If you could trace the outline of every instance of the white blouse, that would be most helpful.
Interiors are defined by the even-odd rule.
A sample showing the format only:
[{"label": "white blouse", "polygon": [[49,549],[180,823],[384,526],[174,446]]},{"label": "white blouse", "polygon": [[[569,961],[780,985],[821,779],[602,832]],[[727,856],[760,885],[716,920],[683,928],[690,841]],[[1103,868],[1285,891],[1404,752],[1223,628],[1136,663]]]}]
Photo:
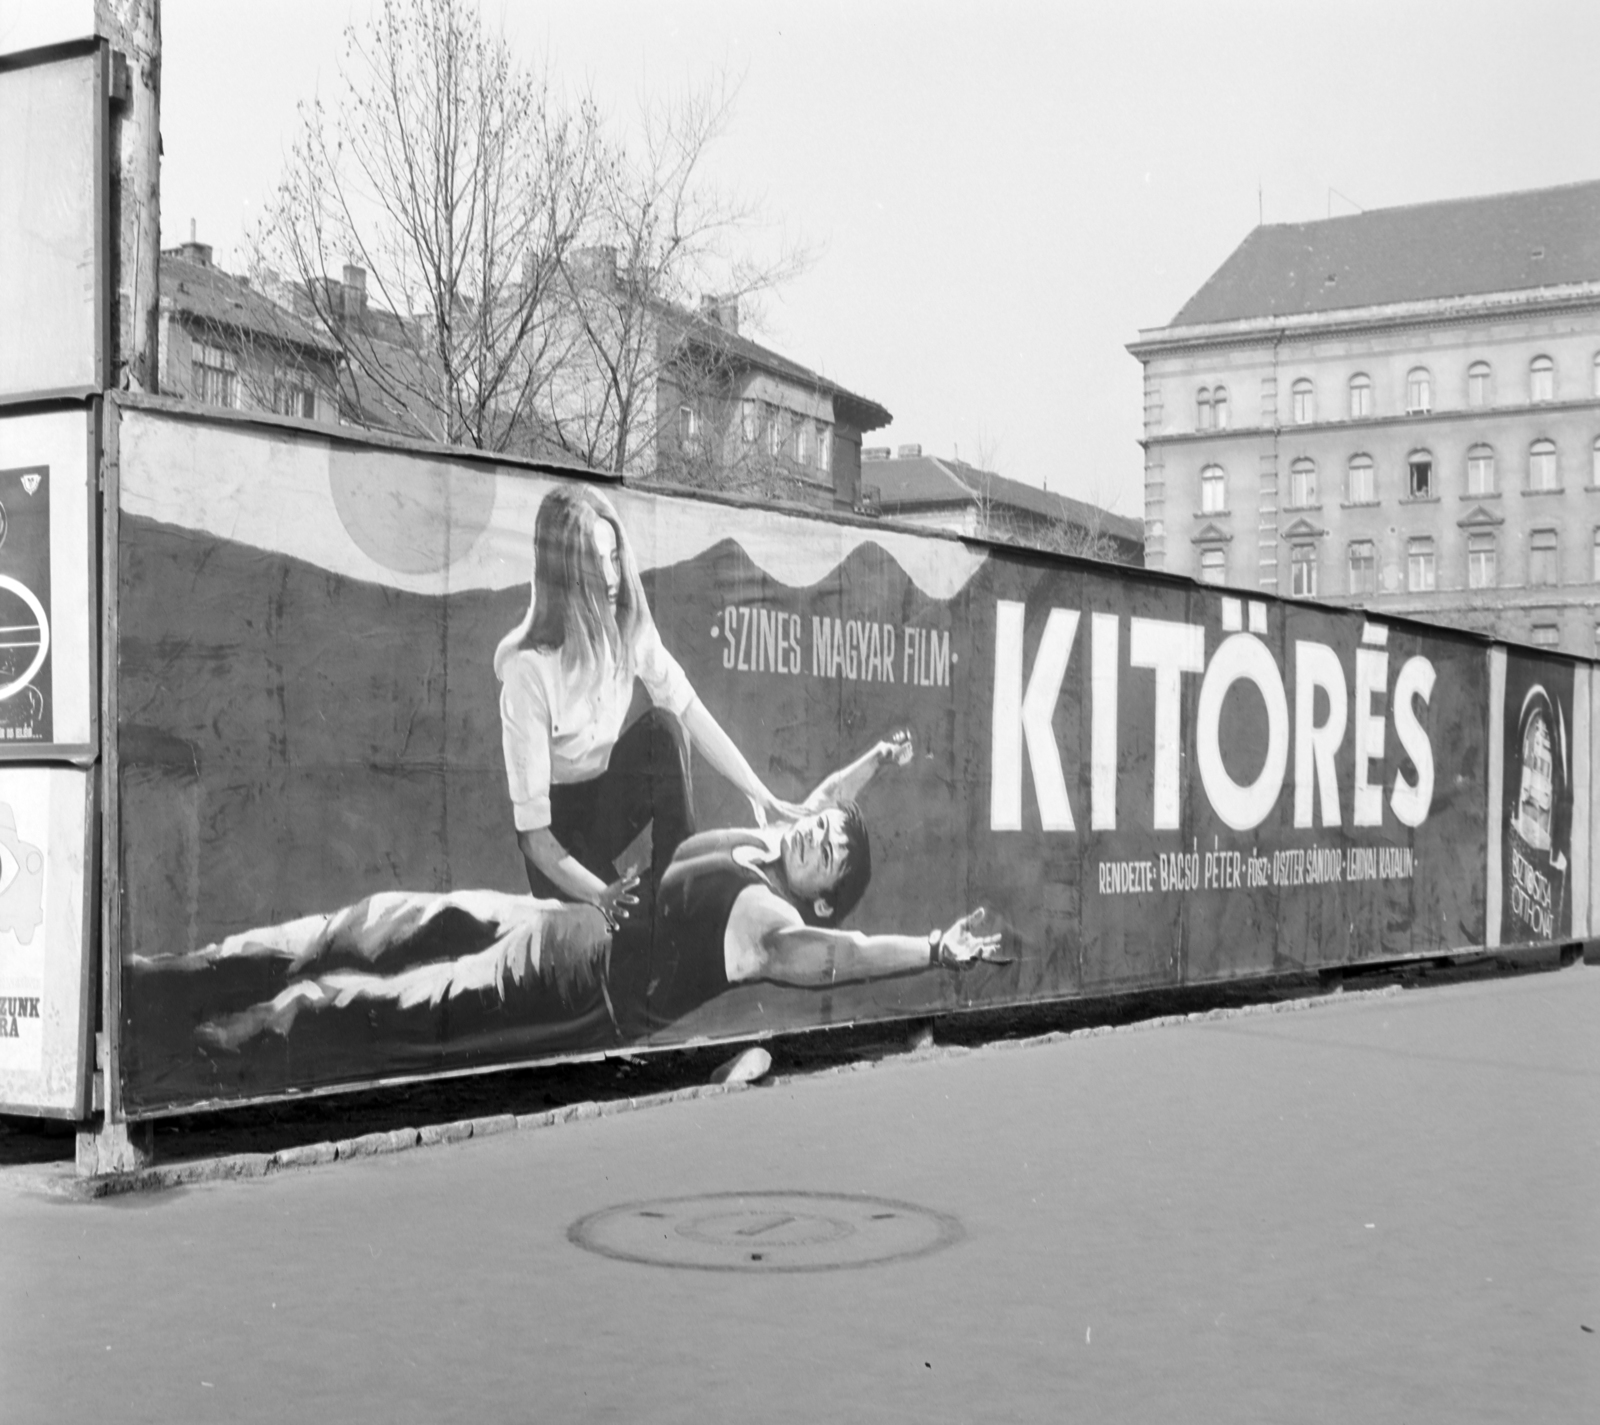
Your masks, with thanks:
[{"label": "white blouse", "polygon": [[633,675],[642,682],[653,704],[681,718],[696,695],[680,665],[665,649],[653,624],[642,629],[629,652],[630,676],[619,676],[608,657],[598,670],[569,672],[563,668],[560,651],[520,650],[502,665],[500,702],[503,750],[516,829],[525,832],[549,827],[551,819],[549,786],[590,780],[604,772],[631,702]]}]

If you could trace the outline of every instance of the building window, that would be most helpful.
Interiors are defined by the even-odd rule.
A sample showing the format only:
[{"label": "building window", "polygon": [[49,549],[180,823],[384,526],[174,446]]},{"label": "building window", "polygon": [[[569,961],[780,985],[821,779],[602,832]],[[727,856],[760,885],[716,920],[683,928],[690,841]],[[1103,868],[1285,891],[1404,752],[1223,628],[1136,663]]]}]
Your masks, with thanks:
[{"label": "building window", "polygon": [[808,466],[813,463],[814,441],[814,426],[809,421],[799,421],[796,426],[795,432],[796,450],[796,459],[798,463]]},{"label": "building window", "polygon": [[1209,546],[1202,549],[1200,563],[1200,582],[1208,584],[1219,585],[1226,582],[1226,552],[1222,547]]},{"label": "building window", "polygon": [[1529,398],[1532,403],[1550,402],[1555,399],[1554,364],[1550,357],[1542,355],[1534,358],[1530,364]]},{"label": "building window", "polygon": [[819,424],[817,428],[817,466],[819,470],[825,473],[831,470],[831,458],[832,440],[830,427]]},{"label": "building window", "polygon": [[203,403],[232,408],[237,405],[237,382],[235,358],[231,352],[202,343],[196,343],[194,348],[193,369],[193,390],[196,398]]},{"label": "building window", "polygon": [[1314,392],[1313,383],[1308,379],[1302,378],[1294,382],[1291,393],[1291,403],[1292,419],[1295,424],[1307,424],[1314,421]]},{"label": "building window", "polygon": [[1479,497],[1493,495],[1496,489],[1495,481],[1494,455],[1491,446],[1480,444],[1470,447],[1467,453],[1467,494]]},{"label": "building window", "polygon": [[745,444],[754,444],[758,438],[760,422],[758,402],[752,399],[746,399],[741,402],[741,434]]},{"label": "building window", "polygon": [[1226,477],[1222,467],[1215,465],[1208,465],[1201,470],[1201,511],[1207,514],[1226,512]]},{"label": "building window", "polygon": [[699,427],[699,414],[692,405],[684,404],[679,406],[678,417],[678,430],[680,446],[686,451],[695,449],[698,443]]},{"label": "building window", "polygon": [[1554,491],[1559,488],[1556,445],[1547,438],[1533,442],[1529,449],[1528,489],[1535,491]]},{"label": "building window", "polygon": [[784,453],[786,414],[782,409],[768,404],[765,411],[767,430],[768,453],[775,459]]},{"label": "building window", "polygon": [[1467,377],[1469,407],[1482,408],[1489,406],[1491,399],[1491,366],[1486,362],[1478,361],[1469,366]]},{"label": "building window", "polygon": [[1431,412],[1432,400],[1431,374],[1425,367],[1415,367],[1407,374],[1406,405],[1408,414],[1421,414]]},{"label": "building window", "polygon": [[1212,428],[1212,410],[1210,389],[1206,387],[1200,387],[1196,394],[1196,430],[1204,430]]},{"label": "building window", "polygon": [[1349,593],[1354,594],[1371,594],[1376,592],[1376,566],[1374,542],[1369,540],[1352,541],[1348,547],[1348,565]]},{"label": "building window", "polygon": [[1415,537],[1408,540],[1408,589],[1412,592],[1426,592],[1435,590],[1435,563],[1434,542],[1431,537]]},{"label": "building window", "polygon": [[1317,504],[1316,465],[1309,457],[1292,462],[1290,473],[1290,502],[1292,507],[1309,507]]},{"label": "building window", "polygon": [[1407,459],[1408,479],[1408,498],[1415,500],[1431,499],[1435,496],[1432,456],[1427,450],[1413,452]]},{"label": "building window", "polygon": [[1348,466],[1347,487],[1347,503],[1355,505],[1376,503],[1374,464],[1370,456],[1359,454],[1351,458]]},{"label": "building window", "polygon": [[1560,641],[1559,626],[1555,624],[1545,623],[1537,623],[1532,626],[1531,633],[1531,643],[1537,647],[1557,647]]},{"label": "building window", "polygon": [[1351,418],[1362,418],[1372,415],[1372,384],[1369,377],[1363,373],[1358,373],[1349,380],[1349,413]]},{"label": "building window", "polygon": [[1469,588],[1482,589],[1495,587],[1497,579],[1495,535],[1489,533],[1477,533],[1468,535],[1468,562]]},{"label": "building window", "polygon": [[280,376],[274,380],[273,409],[278,414],[306,419],[315,419],[315,397],[313,392],[291,377]]},{"label": "building window", "polygon": [[1315,597],[1318,591],[1316,546],[1310,542],[1294,544],[1291,550],[1291,594],[1296,597]]},{"label": "building window", "polygon": [[1530,534],[1529,584],[1546,586],[1559,584],[1559,553],[1557,532],[1554,528],[1534,529]]},{"label": "building window", "polygon": [[1212,422],[1215,429],[1225,429],[1229,427],[1230,417],[1229,396],[1225,387],[1217,386],[1212,390]]}]

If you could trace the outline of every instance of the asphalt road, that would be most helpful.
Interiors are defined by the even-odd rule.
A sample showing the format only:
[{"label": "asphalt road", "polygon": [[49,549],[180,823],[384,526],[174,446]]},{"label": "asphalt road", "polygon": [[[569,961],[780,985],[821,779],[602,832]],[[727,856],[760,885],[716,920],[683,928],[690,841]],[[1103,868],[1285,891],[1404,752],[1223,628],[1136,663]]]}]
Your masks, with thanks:
[{"label": "asphalt road", "polygon": [[[1575,969],[1014,1048],[917,1059],[529,1132],[229,1183],[80,1204],[0,1190],[0,1419],[8,1421],[753,1421],[1489,1421],[1588,1422],[1600,1417],[1600,968]],[[632,1251],[695,1258],[719,1270],[640,1264]],[[876,1252],[900,1256],[831,1270],[788,1270]],[[589,1241],[613,1256],[575,1246],[568,1229],[586,1217]]]}]

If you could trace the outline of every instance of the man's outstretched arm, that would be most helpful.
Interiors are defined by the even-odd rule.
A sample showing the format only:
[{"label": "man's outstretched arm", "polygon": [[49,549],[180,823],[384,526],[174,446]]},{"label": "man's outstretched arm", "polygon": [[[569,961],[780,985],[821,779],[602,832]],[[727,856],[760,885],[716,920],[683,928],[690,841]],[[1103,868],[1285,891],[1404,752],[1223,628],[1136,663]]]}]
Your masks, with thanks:
[{"label": "man's outstretched arm", "polygon": [[955,968],[980,961],[996,961],[1001,941],[1000,933],[985,934],[988,915],[981,907],[945,929],[922,934],[869,934],[793,923],[768,923],[751,955],[741,957],[744,979],[763,979],[805,987],[824,987],[841,982],[871,979],[908,973],[939,966]]},{"label": "man's outstretched arm", "polygon": [[911,735],[907,729],[898,729],[845,767],[829,775],[805,799],[803,806],[808,813],[849,800],[854,801],[880,769],[892,763],[903,766],[910,762],[914,754]]}]

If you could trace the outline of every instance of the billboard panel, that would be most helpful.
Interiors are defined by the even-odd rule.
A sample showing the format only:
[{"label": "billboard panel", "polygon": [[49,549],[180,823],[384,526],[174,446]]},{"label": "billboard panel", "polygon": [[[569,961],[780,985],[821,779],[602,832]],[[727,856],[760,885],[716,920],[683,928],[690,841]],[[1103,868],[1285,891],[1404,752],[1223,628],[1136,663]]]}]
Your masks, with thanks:
[{"label": "billboard panel", "polygon": [[93,567],[92,418],[81,407],[27,414],[0,414],[0,758],[93,757],[96,737],[96,581]]},{"label": "billboard panel", "polygon": [[0,1111],[81,1118],[86,1110],[86,1050],[91,998],[89,977],[92,918],[89,869],[92,865],[93,781],[91,774],[73,767],[0,767]]},{"label": "billboard panel", "polygon": [[103,387],[106,335],[104,130],[105,90],[102,52],[98,50],[0,70],[0,229],[0,400],[65,391],[85,391]]},{"label": "billboard panel", "polygon": [[127,410],[122,414],[117,749],[122,824],[124,1087],[129,1112],[580,1052],[1306,969],[1485,943],[1489,716],[1487,648],[1480,640],[1313,606],[1241,596],[1155,575],[877,528],[568,481]]}]

